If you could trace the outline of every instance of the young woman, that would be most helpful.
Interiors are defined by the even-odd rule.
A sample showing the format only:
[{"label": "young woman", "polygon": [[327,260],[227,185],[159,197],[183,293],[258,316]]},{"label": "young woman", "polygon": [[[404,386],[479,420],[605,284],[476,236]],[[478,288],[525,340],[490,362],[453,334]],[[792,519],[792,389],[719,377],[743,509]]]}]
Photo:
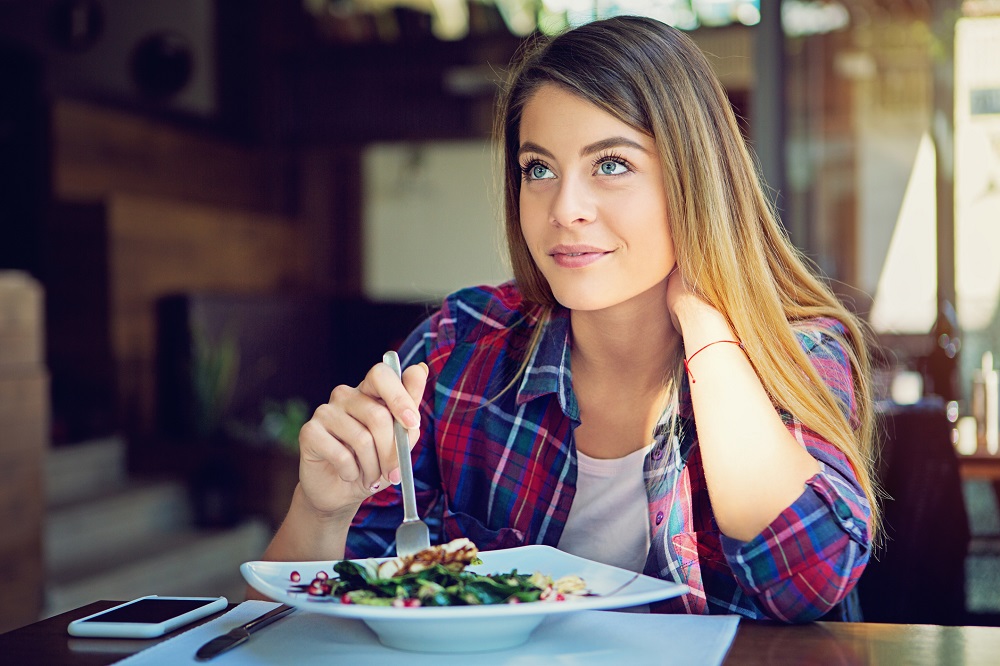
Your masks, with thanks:
[{"label": "young woman", "polygon": [[410,429],[419,509],[440,542],[466,536],[484,550],[539,543],[690,586],[690,593],[657,605],[654,611],[737,614],[793,622],[812,620],[834,609],[845,620],[852,616],[847,599],[867,562],[878,516],[873,486],[872,411],[865,337],[858,321],[807,268],[775,220],[725,94],[705,58],[684,34],[652,19],[621,17],[585,25],[527,50],[511,77],[500,106],[498,132],[503,153],[506,231],[515,279],[509,284],[463,290],[452,296],[404,342],[402,382],[383,364],[375,365],[357,388],[338,386],[301,431],[300,481],[287,516],[264,557],[276,561],[393,555],[394,532],[402,517],[392,423],[396,418]]}]

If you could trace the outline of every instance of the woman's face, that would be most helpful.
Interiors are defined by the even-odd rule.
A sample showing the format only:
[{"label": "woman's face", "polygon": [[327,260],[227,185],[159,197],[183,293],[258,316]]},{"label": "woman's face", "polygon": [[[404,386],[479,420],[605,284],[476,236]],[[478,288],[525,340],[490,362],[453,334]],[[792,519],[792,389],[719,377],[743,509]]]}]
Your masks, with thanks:
[{"label": "woman's face", "polygon": [[519,161],[523,171],[520,195],[520,226],[532,256],[559,303],[573,310],[599,310],[622,303],[664,282],[676,260],[669,230],[662,167],[653,139],[627,125],[592,104],[554,84],[546,84],[532,95],[523,109],[519,138]]}]

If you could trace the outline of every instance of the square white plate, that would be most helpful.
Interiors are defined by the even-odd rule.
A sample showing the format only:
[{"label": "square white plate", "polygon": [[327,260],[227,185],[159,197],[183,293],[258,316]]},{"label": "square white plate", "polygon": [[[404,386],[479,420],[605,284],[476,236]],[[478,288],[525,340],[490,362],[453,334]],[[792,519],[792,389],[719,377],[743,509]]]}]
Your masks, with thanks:
[{"label": "square white plate", "polygon": [[511,549],[481,552],[482,564],[468,569],[480,574],[507,573],[516,568],[520,574],[538,572],[554,578],[574,574],[580,576],[594,595],[560,602],[539,602],[470,606],[400,608],[341,603],[334,598],[315,598],[294,588],[292,573],[297,571],[305,585],[321,571],[333,576],[333,562],[247,562],[241,565],[241,572],[248,583],[263,594],[306,611],[335,616],[361,619],[376,633],[383,644],[394,648],[431,652],[487,651],[511,647],[522,644],[546,616],[588,609],[613,609],[640,605],[681,595],[688,591],[687,586],[650,577],[569,554],[548,546],[530,545]]}]

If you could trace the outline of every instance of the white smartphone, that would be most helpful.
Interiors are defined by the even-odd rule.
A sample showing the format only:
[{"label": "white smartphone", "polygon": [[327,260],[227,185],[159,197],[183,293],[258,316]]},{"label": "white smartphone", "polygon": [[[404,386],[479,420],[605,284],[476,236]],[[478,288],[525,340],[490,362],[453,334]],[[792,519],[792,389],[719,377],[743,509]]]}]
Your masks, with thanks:
[{"label": "white smartphone", "polygon": [[225,597],[171,597],[151,595],[134,600],[70,622],[68,626],[68,633],[72,636],[122,638],[151,638],[161,636],[180,627],[226,608],[228,602]]}]

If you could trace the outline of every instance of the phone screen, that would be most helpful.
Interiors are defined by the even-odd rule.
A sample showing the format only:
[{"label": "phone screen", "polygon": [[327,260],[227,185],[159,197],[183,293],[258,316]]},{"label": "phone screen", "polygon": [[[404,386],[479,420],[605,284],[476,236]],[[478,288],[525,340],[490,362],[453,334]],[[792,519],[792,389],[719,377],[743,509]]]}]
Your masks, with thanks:
[{"label": "phone screen", "polygon": [[101,622],[158,624],[169,619],[207,605],[213,603],[213,599],[202,600],[186,599],[180,599],[149,598],[139,600],[134,603],[92,617],[82,622],[91,623]]}]

